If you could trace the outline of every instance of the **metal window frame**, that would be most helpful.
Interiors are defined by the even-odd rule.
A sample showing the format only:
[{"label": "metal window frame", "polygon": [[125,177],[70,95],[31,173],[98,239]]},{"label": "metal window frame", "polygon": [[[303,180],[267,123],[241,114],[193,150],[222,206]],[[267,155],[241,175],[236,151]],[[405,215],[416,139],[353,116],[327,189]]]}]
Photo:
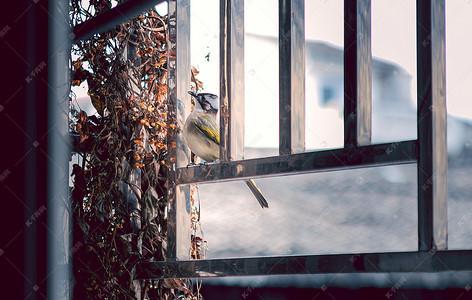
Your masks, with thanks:
[{"label": "metal window frame", "polygon": [[[279,61],[289,67],[279,71],[280,89],[279,156],[243,160],[244,132],[244,97],[237,90],[244,89],[244,39],[242,27],[244,23],[244,0],[220,0],[220,47],[221,65],[220,69],[221,99],[221,162],[206,165],[186,167],[188,160],[188,152],[177,131],[169,136],[171,171],[169,177],[169,210],[168,259],[164,261],[152,261],[141,263],[137,268],[137,276],[142,279],[179,278],[255,275],[335,273],[472,271],[472,250],[447,251],[447,175],[445,72],[445,0],[417,0],[417,44],[418,90],[417,97],[418,139],[371,145],[372,91],[371,17],[371,0],[344,0],[345,27],[344,56],[345,108],[344,112],[345,138],[344,148],[331,150],[304,152],[304,85],[304,0],[279,0]],[[187,250],[190,242],[185,224],[188,187],[192,184],[235,180],[388,165],[396,165],[417,162],[418,172],[418,251],[407,252],[257,257],[199,260],[188,260]],[[188,47],[190,40],[190,0],[167,0],[172,21],[169,25],[170,46],[177,53],[175,61],[169,61],[169,108],[179,124],[184,120],[190,106],[186,90],[189,85],[190,64]],[[129,0],[107,12],[74,28],[75,40],[87,38],[91,34],[108,30],[165,0]]]}]

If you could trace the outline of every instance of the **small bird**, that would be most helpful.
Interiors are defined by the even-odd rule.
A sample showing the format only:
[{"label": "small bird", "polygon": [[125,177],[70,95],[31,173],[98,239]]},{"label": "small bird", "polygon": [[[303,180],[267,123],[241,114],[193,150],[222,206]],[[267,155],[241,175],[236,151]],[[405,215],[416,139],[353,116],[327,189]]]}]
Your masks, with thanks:
[{"label": "small bird", "polygon": [[[218,96],[210,93],[200,93],[198,94],[190,91],[188,92],[195,100],[195,108],[191,114],[187,117],[184,127],[183,132],[187,145],[193,153],[205,161],[210,162],[217,160],[219,157],[219,150],[220,140],[219,129],[216,122],[216,117],[218,110]],[[258,187],[257,187],[253,179],[250,179],[245,182],[258,201],[262,208],[269,208],[268,203]]]}]

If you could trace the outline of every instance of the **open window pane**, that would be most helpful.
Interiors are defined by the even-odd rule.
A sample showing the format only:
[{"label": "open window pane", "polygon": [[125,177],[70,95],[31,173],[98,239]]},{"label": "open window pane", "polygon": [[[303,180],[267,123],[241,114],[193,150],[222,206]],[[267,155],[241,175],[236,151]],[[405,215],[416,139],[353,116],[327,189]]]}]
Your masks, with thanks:
[{"label": "open window pane", "polygon": [[278,19],[278,0],[245,0],[245,53],[245,138],[245,158],[251,158],[278,155],[279,138],[278,131],[279,111],[279,76]]},{"label": "open window pane", "polygon": [[190,4],[191,12],[191,28],[190,32],[191,36],[191,65],[195,67],[198,71],[198,78],[203,84],[203,91],[213,93],[219,96],[219,86],[220,82],[219,75],[220,68],[219,51],[219,31],[220,25],[219,0],[192,0]]},{"label": "open window pane", "polygon": [[403,140],[417,139],[416,95],[416,6],[415,1],[405,0],[396,1],[382,0],[372,0],[371,4],[372,16],[372,53],[373,57],[372,76],[372,143],[378,143]]},{"label": "open window pane", "polygon": [[344,68],[344,0],[328,0],[326,1],[305,1],[306,71],[306,84],[305,88],[306,100],[306,149],[311,150],[343,147],[343,116],[344,84],[343,80]]},{"label": "open window pane", "polygon": [[472,47],[469,37],[472,33],[472,22],[470,18],[472,11],[472,4],[466,1],[446,1],[446,44],[447,108],[448,112],[447,125],[448,161],[448,189],[449,249],[472,249],[472,201],[472,178],[470,177],[472,165],[472,111],[470,87],[472,86],[472,62],[470,58]]},{"label": "open window pane", "polygon": [[249,256],[373,252],[412,251],[417,250],[417,241],[416,164],[407,165],[371,168],[323,173],[260,179],[256,181],[269,203],[269,209],[262,209],[243,181],[200,185],[199,192],[201,203],[201,218],[208,246],[207,258],[234,257]]}]

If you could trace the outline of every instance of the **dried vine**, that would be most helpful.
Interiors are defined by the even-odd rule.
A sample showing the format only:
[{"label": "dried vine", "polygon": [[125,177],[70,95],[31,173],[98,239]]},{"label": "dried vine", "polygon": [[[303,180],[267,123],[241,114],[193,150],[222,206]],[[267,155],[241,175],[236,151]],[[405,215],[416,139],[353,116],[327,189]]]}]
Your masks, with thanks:
[{"label": "dried vine", "polygon": [[[79,299],[199,299],[199,293],[193,291],[191,282],[184,280],[166,280],[138,282],[134,280],[135,264],[142,260],[163,260],[166,256],[167,225],[166,214],[167,201],[166,176],[166,137],[170,122],[167,115],[167,57],[174,54],[167,51],[167,31],[168,17],[160,15],[153,9],[108,32],[95,35],[74,45],[71,58],[72,87],[87,84],[89,97],[97,113],[89,116],[76,104],[75,95],[71,92],[71,131],[78,136],[75,146],[82,163],[73,165],[72,175],[74,184],[71,195],[74,215],[74,273],[75,279],[74,298]],[[70,18],[73,26],[111,7],[112,0],[92,0],[88,1],[72,0]],[[198,233],[199,213],[196,202],[192,212],[192,257],[200,259],[202,240]],[[195,70],[192,75],[194,88],[199,90],[201,83],[195,77]]]}]

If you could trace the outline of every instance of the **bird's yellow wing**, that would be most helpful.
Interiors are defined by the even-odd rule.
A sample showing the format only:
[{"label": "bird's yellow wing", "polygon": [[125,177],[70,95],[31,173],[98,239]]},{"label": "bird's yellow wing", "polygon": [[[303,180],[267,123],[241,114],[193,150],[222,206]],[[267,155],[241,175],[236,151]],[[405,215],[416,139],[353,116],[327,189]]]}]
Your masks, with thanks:
[{"label": "bird's yellow wing", "polygon": [[206,137],[214,142],[219,145],[220,144],[220,140],[219,131],[213,116],[206,114],[201,114],[195,121],[195,125]]}]

